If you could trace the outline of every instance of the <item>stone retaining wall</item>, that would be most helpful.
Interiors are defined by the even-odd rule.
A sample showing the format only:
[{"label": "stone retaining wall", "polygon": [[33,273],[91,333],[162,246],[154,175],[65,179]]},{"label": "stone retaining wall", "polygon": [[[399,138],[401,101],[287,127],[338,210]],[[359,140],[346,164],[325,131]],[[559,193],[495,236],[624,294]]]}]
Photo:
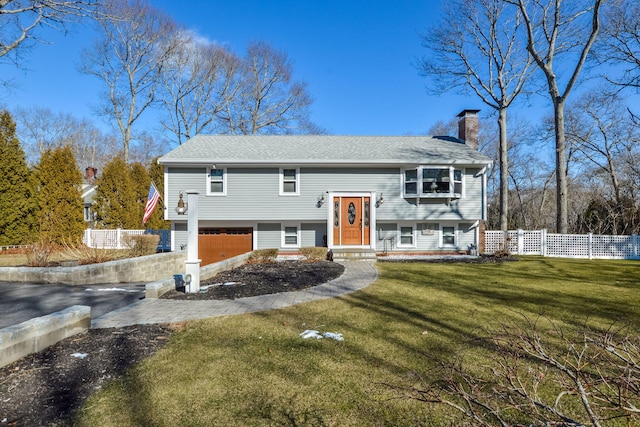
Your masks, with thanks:
[{"label": "stone retaining wall", "polygon": [[184,263],[186,259],[186,251],[164,253],[102,263],[68,267],[0,267],[0,281],[18,283],[22,282],[33,283],[57,283],[75,285],[139,282],[149,282],[169,277],[184,271]]},{"label": "stone retaining wall", "polygon": [[[251,254],[250,252],[244,254],[211,264],[200,268],[200,280],[203,281],[213,277],[220,272],[229,270],[241,266],[247,261]],[[175,279],[172,277],[146,284],[145,290],[145,298],[158,298],[165,293],[175,288]],[[180,274],[185,270],[182,267]]]},{"label": "stone retaining wall", "polygon": [[38,352],[68,337],[88,330],[91,322],[90,307],[77,305],[55,313],[26,321],[19,324],[0,329],[0,367],[5,366],[29,354]]}]

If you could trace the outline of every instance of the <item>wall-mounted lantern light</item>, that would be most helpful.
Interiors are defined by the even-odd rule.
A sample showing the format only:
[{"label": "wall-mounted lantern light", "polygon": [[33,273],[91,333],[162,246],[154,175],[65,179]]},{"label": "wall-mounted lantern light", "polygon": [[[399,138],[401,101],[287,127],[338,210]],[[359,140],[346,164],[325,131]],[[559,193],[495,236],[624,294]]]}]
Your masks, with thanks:
[{"label": "wall-mounted lantern light", "polygon": [[323,205],[325,201],[324,194],[325,193],[321,193],[318,197],[316,206],[319,208]]},{"label": "wall-mounted lantern light", "polygon": [[383,194],[381,192],[380,194],[376,201],[376,207],[380,207],[384,202]]},{"label": "wall-mounted lantern light", "polygon": [[180,191],[178,204],[176,208],[176,211],[178,215],[185,215],[188,209],[188,204],[186,204],[183,200],[183,193],[181,192]]}]

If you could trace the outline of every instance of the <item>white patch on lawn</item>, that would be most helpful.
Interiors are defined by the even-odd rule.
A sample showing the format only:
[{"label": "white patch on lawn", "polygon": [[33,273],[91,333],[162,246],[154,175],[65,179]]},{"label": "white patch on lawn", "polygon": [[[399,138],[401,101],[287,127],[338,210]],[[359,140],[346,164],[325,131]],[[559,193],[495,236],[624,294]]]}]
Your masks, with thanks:
[{"label": "white patch on lawn", "polygon": [[333,332],[322,332],[315,330],[306,330],[299,335],[304,339],[312,338],[319,339],[326,338],[333,339],[337,341],[344,341],[342,334]]}]

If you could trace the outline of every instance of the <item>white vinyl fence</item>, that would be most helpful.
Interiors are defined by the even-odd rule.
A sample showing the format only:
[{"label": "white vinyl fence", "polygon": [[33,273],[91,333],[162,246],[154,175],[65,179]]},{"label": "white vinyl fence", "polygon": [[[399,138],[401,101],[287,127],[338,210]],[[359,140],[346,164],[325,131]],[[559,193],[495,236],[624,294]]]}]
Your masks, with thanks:
[{"label": "white vinyl fence", "polygon": [[640,259],[640,238],[636,235],[627,236],[587,234],[583,235],[569,234],[555,234],[549,233],[545,230],[537,230],[527,231],[523,230],[499,231],[487,231],[485,233],[485,253],[490,254],[505,250],[512,254],[525,255],[538,255],[554,257],[580,258],[633,259]]},{"label": "white vinyl fence", "polygon": [[118,229],[108,230],[86,229],[83,238],[83,243],[89,247],[101,249],[123,249],[127,248],[125,240],[125,236],[130,235],[141,235],[145,233],[145,230],[134,230]]}]

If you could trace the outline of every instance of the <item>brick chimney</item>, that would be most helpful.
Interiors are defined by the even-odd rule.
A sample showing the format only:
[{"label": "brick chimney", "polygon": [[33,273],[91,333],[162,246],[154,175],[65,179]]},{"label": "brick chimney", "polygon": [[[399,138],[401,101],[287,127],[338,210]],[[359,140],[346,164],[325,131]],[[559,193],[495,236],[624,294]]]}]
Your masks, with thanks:
[{"label": "brick chimney", "polygon": [[479,110],[466,109],[456,116],[459,118],[458,127],[458,139],[463,140],[467,145],[476,150],[478,150],[479,145],[478,140],[478,114]]}]

